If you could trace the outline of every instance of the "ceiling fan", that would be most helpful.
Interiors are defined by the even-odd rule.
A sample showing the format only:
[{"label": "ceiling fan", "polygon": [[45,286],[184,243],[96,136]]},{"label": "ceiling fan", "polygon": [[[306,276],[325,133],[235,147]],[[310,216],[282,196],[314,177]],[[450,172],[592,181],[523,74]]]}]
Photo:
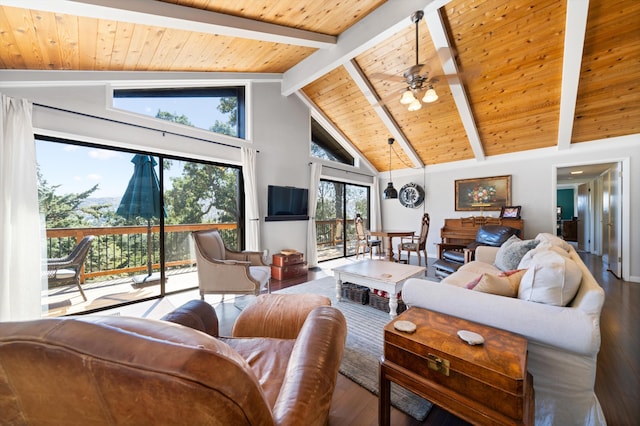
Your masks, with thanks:
[{"label": "ceiling fan", "polygon": [[[408,111],[415,111],[422,108],[422,103],[428,103],[434,102],[439,98],[433,86],[434,84],[439,82],[439,76],[430,76],[428,71],[423,73],[420,72],[426,65],[419,63],[419,31],[418,24],[424,16],[423,10],[418,10],[411,15],[411,19],[415,26],[415,43],[416,63],[404,71],[402,77],[376,73],[373,77],[387,80],[404,82],[406,86],[400,99],[400,103],[408,106]],[[422,102],[420,100],[421,92],[426,89],[422,98]]]}]

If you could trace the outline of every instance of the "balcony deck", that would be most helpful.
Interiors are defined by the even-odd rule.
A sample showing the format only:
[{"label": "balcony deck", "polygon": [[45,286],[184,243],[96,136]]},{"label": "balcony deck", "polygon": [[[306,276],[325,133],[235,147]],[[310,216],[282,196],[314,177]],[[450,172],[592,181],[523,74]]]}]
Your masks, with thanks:
[{"label": "balcony deck", "polygon": [[[79,314],[89,311],[107,309],[116,305],[136,302],[142,300],[152,298],[160,295],[160,287],[159,282],[139,288],[134,288],[132,277],[127,277],[109,280],[87,279],[82,286],[87,298],[86,303],[82,298],[77,286],[73,285],[53,288],[43,291],[42,298],[43,317],[53,317],[67,315]],[[197,271],[195,266],[186,266],[167,270],[166,275],[167,279],[166,291],[172,293],[197,288],[198,284]],[[323,246],[318,251],[319,262],[337,258],[342,256],[343,245],[339,244],[334,246]]]}]

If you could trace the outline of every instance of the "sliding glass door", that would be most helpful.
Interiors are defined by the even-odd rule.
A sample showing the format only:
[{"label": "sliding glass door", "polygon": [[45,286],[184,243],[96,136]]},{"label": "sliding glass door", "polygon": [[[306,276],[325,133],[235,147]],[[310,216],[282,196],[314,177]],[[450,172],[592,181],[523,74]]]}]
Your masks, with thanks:
[{"label": "sliding glass door", "polygon": [[355,255],[355,232],[354,221],[356,214],[360,214],[364,219],[367,226],[369,222],[370,208],[370,187],[334,181],[321,180],[318,193],[316,212],[316,228],[318,257],[320,261]]},{"label": "sliding glass door", "polygon": [[[244,238],[242,232],[243,215],[242,178],[239,167],[95,146],[54,138],[36,137],[40,207],[42,220],[46,227],[46,246],[49,269],[47,288],[42,291],[43,310],[51,317],[106,309],[198,286],[191,232],[200,229],[218,228],[227,247],[242,251]],[[63,262],[83,240],[91,239],[88,249],[76,263]],[[54,264],[61,266],[54,272]]]}]

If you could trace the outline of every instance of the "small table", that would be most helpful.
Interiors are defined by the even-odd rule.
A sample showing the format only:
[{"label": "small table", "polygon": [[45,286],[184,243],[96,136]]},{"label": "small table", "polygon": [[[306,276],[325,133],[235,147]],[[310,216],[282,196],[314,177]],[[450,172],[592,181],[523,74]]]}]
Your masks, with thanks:
[{"label": "small table", "polygon": [[382,230],[378,231],[370,231],[370,235],[375,236],[386,238],[387,252],[387,260],[393,262],[395,261],[393,249],[392,240],[395,237],[401,237],[414,236],[414,231],[398,230]]},{"label": "small table", "polygon": [[[480,425],[533,425],[535,411],[534,402],[533,379],[527,372],[527,340],[522,336],[455,317],[419,308],[412,307],[384,327],[384,354],[380,361],[379,400],[379,425],[390,425],[390,385],[391,381],[415,393],[468,422]],[[457,334],[457,330],[469,330],[484,336],[485,342],[481,345],[468,345]],[[411,334],[395,330],[394,323],[401,320],[410,321],[416,325],[416,331]]]},{"label": "small table", "polygon": [[377,260],[366,260],[335,268],[333,270],[336,281],[336,298],[340,302],[342,293],[342,282],[349,282],[367,287],[384,291],[389,294],[389,304],[390,310],[389,314],[392,319],[397,316],[397,311],[398,301],[397,296],[406,280],[415,277],[424,277],[426,268],[425,267],[393,263]]}]

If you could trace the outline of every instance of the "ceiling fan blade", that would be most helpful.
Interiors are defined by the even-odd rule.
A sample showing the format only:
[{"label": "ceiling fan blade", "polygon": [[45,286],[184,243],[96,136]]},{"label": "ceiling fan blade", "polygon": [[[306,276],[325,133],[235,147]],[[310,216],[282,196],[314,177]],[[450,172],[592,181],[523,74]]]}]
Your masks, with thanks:
[{"label": "ceiling fan blade", "polygon": [[382,73],[372,73],[371,78],[379,79],[384,80],[398,82],[405,82],[406,80],[405,78],[401,76]]},{"label": "ceiling fan blade", "polygon": [[415,75],[419,74],[422,69],[425,65],[426,64],[417,64],[407,68],[407,70],[402,75],[406,78]]}]

